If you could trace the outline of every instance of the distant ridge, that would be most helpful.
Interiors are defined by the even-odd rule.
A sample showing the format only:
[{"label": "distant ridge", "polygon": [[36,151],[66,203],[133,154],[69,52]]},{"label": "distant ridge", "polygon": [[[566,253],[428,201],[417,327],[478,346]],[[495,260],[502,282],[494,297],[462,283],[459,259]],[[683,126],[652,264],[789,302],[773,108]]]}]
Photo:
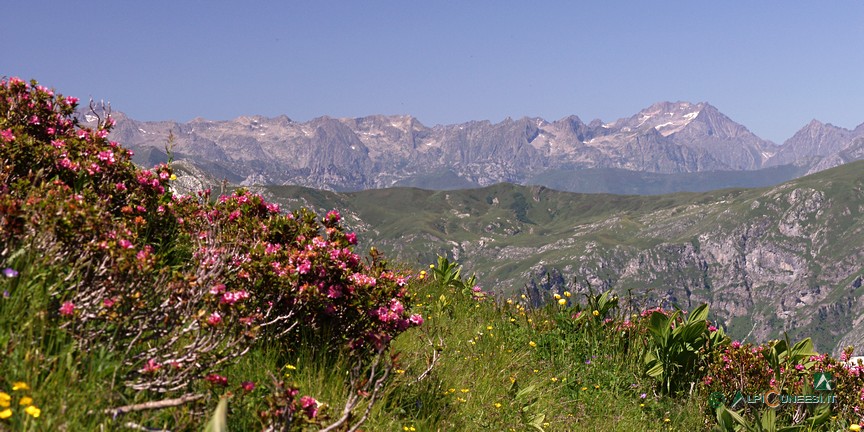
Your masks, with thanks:
[{"label": "distant ridge", "polygon": [[[663,102],[652,105],[632,116],[607,123],[595,120],[587,124],[574,115],[551,122],[538,118],[507,119],[495,124],[485,121],[427,127],[411,116],[374,116],[341,119],[322,117],[306,122],[296,122],[287,117],[244,116],[230,121],[210,121],[198,118],[186,123],[137,121],[117,112],[113,138],[141,154],[140,163],[151,164],[164,148],[170,131],[174,136],[173,157],[219,171],[218,175],[243,184],[291,184],[338,191],[348,191],[408,185],[432,189],[479,187],[502,182],[521,184],[536,183],[572,191],[652,193],[707,190],[720,187],[769,185],[861,158],[859,138],[864,138],[864,125],[848,130],[813,121],[780,146],[760,138],[707,103]],[[607,177],[602,183],[587,178],[595,173]],[[646,186],[631,184],[635,181],[646,182]]]}]

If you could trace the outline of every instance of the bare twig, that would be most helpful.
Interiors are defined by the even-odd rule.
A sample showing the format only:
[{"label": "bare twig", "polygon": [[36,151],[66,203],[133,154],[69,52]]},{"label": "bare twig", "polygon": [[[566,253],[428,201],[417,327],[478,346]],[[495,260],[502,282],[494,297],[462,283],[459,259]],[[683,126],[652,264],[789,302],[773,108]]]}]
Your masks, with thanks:
[{"label": "bare twig", "polygon": [[143,403],[123,406],[119,407],[106,409],[104,412],[113,416],[117,416],[125,413],[166,408],[171,407],[179,406],[189,402],[195,401],[204,397],[204,394],[189,394],[178,398],[155,401],[151,401]]},{"label": "bare twig", "polygon": [[[417,377],[415,381],[419,382],[426,378],[433,369],[437,363],[440,358],[440,352],[434,345],[430,338],[429,343],[432,347],[432,359],[428,367]],[[440,336],[438,336],[439,341],[439,345],[443,345],[443,338]]]}]

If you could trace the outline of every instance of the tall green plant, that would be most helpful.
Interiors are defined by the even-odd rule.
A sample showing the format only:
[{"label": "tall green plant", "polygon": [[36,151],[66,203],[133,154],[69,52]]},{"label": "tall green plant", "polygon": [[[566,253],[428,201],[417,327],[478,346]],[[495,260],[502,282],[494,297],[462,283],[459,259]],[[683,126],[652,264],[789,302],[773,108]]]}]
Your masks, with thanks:
[{"label": "tall green plant", "polygon": [[647,375],[659,380],[663,392],[670,393],[680,388],[684,384],[694,381],[697,363],[700,358],[700,349],[706,346],[709,336],[707,325],[708,305],[704,304],[692,311],[685,320],[678,320],[681,311],[676,311],[670,314],[655,310],[649,317],[648,328],[652,337],[653,347],[645,354],[644,361]]}]

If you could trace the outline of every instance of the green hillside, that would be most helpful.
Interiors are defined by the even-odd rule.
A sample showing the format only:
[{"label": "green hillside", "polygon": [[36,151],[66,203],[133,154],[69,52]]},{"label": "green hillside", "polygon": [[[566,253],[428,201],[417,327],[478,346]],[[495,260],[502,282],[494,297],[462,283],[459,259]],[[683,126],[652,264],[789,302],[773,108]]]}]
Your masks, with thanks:
[{"label": "green hillside", "polygon": [[796,335],[801,328],[817,329],[817,346],[832,350],[841,339],[848,343],[861,343],[847,338],[848,326],[857,316],[851,306],[861,298],[862,227],[864,162],[856,162],[772,187],[651,196],[564,193],[545,188],[502,184],[469,190],[439,191],[399,188],[339,194],[289,186],[273,186],[260,189],[269,197],[288,206],[306,205],[321,210],[333,208],[345,209],[347,223],[380,249],[408,263],[427,263],[440,253],[460,260],[498,293],[508,294],[537,288],[541,291],[584,290],[586,280],[597,286],[637,295],[646,301],[660,301],[690,307],[704,300],[721,304],[715,312],[734,335],[762,340],[780,335],[784,329]]}]

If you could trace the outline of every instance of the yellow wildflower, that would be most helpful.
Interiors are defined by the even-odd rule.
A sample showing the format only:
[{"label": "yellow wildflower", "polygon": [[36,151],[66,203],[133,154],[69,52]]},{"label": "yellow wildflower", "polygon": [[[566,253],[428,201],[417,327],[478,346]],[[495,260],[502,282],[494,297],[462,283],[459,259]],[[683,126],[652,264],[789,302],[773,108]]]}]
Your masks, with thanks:
[{"label": "yellow wildflower", "polygon": [[8,394],[4,392],[0,392],[0,407],[1,407],[5,408],[10,406],[10,404],[11,396]]},{"label": "yellow wildflower", "polygon": [[582,387],[581,389],[582,391],[586,391],[589,389],[586,387]]},{"label": "yellow wildflower", "polygon": [[467,393],[471,390],[470,389],[464,388],[460,390],[463,393]]},{"label": "yellow wildflower", "polygon": [[600,386],[599,384],[595,384],[594,388],[597,389],[601,388],[600,387]]},{"label": "yellow wildflower", "polygon": [[175,181],[177,178],[176,174],[174,174],[172,173],[169,178],[171,181]]},{"label": "yellow wildflower", "polygon": [[533,341],[529,341],[529,346],[534,347],[536,347],[536,343]]},{"label": "yellow wildflower", "polygon": [[570,297],[571,295],[572,294],[568,291],[566,291],[563,293],[565,297]]},{"label": "yellow wildflower", "polygon": [[394,372],[397,374],[404,374],[405,372],[404,370],[400,369],[396,369]]},{"label": "yellow wildflower", "polygon": [[14,382],[12,388],[13,391],[24,390],[28,390],[30,389],[28,385],[24,382]]},{"label": "yellow wildflower", "polygon": [[12,410],[8,408],[7,409],[0,411],[0,419],[6,419],[12,416]]},{"label": "yellow wildflower", "polygon": [[434,269],[435,267],[435,265],[434,264],[430,264],[429,267],[430,269]]},{"label": "yellow wildflower", "polygon": [[39,417],[41,413],[41,410],[35,406],[33,405],[29,405],[25,410],[25,412],[35,418]]},{"label": "yellow wildflower", "polygon": [[556,377],[552,377],[550,380],[553,382],[557,382],[558,380],[558,378]]},{"label": "yellow wildflower", "polygon": [[495,408],[501,408],[502,404],[500,403],[495,402],[497,403],[494,404]]},{"label": "yellow wildflower", "polygon": [[513,304],[513,300],[511,299],[507,299],[506,302],[507,304],[511,304],[511,305]]},{"label": "yellow wildflower", "polygon": [[858,424],[853,424],[849,426],[848,430],[851,431],[861,431],[862,429],[860,425]]},{"label": "yellow wildflower", "polygon": [[556,300],[561,299],[561,295],[560,295],[556,293],[553,296]]},{"label": "yellow wildflower", "polygon": [[558,300],[559,305],[561,305],[563,306],[567,304],[567,300],[562,298]]},{"label": "yellow wildflower", "polygon": [[32,398],[28,396],[23,396],[19,401],[19,405],[23,406],[27,406],[32,405],[33,400],[32,399]]},{"label": "yellow wildflower", "polygon": [[594,310],[592,313],[594,317],[599,316],[599,311],[597,310]]}]

